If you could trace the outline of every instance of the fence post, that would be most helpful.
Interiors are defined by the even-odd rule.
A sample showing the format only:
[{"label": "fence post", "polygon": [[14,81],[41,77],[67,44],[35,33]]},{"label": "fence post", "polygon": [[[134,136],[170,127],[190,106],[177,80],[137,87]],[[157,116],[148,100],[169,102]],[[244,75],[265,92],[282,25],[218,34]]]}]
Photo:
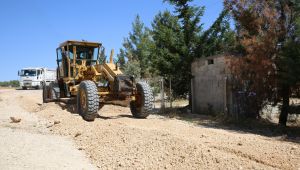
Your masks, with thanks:
[{"label": "fence post", "polygon": [[154,110],[156,108],[155,105],[156,97],[155,99],[156,95],[157,94],[153,93],[153,104],[154,102],[153,106]]},{"label": "fence post", "polygon": [[165,109],[164,94],[164,77],[162,77],[161,80],[161,111],[163,114]]},{"label": "fence post", "polygon": [[229,112],[228,111],[228,102],[227,104],[228,100],[227,102],[228,97],[227,86],[227,76],[225,76],[224,79],[224,113],[227,117]]},{"label": "fence post", "polygon": [[172,90],[171,79],[171,75],[169,78],[169,93],[170,97],[169,95],[170,103],[170,108],[172,108]]}]

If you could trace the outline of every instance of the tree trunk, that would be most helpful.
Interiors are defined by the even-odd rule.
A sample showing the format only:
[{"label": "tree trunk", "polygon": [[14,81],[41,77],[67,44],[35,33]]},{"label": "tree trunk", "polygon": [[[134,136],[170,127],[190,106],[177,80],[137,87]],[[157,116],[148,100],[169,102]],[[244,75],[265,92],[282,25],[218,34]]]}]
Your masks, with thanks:
[{"label": "tree trunk", "polygon": [[289,108],[289,104],[290,90],[290,86],[286,85],[283,85],[282,90],[283,106],[282,104],[281,113],[279,119],[279,124],[283,126],[286,126],[288,116]]}]

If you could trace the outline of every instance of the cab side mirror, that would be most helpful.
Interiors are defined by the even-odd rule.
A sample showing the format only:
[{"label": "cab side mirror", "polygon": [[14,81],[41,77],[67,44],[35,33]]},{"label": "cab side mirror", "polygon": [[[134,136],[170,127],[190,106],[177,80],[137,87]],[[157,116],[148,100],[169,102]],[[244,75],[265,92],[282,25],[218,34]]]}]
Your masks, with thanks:
[{"label": "cab side mirror", "polygon": [[18,76],[20,76],[20,71],[18,71]]}]

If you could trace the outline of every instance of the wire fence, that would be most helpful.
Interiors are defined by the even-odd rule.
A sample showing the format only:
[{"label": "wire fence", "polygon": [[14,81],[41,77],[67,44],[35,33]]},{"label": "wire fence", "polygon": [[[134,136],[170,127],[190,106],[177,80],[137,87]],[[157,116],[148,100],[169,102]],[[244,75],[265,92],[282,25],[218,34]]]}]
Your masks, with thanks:
[{"label": "wire fence", "polygon": [[144,80],[151,86],[153,92],[154,98],[154,108],[158,110],[162,113],[164,113],[166,109],[173,108],[184,107],[188,105],[188,100],[185,98],[178,98],[174,97],[173,92],[172,83],[172,79],[169,77],[157,77],[148,79]]}]

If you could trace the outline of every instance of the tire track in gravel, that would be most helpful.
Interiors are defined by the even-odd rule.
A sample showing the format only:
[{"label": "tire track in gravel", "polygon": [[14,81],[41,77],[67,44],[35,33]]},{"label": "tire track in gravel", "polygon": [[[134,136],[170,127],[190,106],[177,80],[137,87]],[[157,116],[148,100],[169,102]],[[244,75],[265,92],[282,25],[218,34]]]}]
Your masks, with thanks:
[{"label": "tire track in gravel", "polygon": [[244,153],[243,152],[232,149],[226,147],[214,146],[208,146],[212,149],[216,149],[224,152],[227,153],[233,154],[243,158],[249,159],[251,161],[258,163],[274,168],[279,168],[279,166],[277,165],[271,164],[256,158],[251,155]]}]

